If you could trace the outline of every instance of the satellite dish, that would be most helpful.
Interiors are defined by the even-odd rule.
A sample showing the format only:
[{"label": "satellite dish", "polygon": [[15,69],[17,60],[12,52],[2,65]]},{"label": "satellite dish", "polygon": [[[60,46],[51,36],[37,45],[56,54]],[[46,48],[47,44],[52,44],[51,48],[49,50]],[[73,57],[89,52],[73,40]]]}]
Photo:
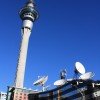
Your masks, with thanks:
[{"label": "satellite dish", "polygon": [[69,78],[71,79],[67,79],[67,82],[73,81],[73,78]]},{"label": "satellite dish", "polygon": [[37,86],[38,85],[44,85],[48,79],[48,76],[44,76],[42,77],[33,83],[33,84]]},{"label": "satellite dish", "polygon": [[28,90],[32,90],[30,87]]},{"label": "satellite dish", "polygon": [[62,80],[58,80],[54,82],[54,85],[59,86],[61,86],[65,84],[66,82],[66,80],[64,79],[60,79]]},{"label": "satellite dish", "polygon": [[79,77],[79,79],[86,80],[91,79],[95,74],[92,72],[88,72],[84,74]]},{"label": "satellite dish", "polygon": [[76,62],[75,65],[75,72],[77,73],[84,74],[85,72],[85,68],[80,62]]}]

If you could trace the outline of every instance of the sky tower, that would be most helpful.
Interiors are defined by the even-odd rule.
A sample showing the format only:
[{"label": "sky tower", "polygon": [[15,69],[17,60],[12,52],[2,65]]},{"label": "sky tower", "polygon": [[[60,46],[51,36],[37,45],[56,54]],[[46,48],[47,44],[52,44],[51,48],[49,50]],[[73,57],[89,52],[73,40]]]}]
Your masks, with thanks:
[{"label": "sky tower", "polygon": [[37,11],[35,10],[35,6],[34,1],[30,0],[28,0],[28,1],[25,6],[21,9],[19,15],[20,13],[20,18],[21,18],[23,23],[22,26],[21,33],[22,31],[22,38],[20,50],[18,58],[17,68],[16,72],[15,81],[15,87],[19,88],[23,88],[24,80],[25,69],[26,63],[27,53],[28,49],[28,45],[29,39],[31,32],[33,24],[33,22],[37,19],[38,15]]}]

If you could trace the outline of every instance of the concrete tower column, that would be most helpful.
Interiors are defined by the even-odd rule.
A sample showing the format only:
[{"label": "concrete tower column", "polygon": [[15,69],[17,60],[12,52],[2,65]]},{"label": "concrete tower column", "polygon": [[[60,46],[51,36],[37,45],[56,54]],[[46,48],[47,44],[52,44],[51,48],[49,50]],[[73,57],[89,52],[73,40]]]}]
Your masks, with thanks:
[{"label": "concrete tower column", "polygon": [[26,61],[27,57],[28,45],[30,34],[31,34],[30,29],[26,28],[23,28],[22,31],[22,40],[20,50],[18,61],[17,69],[15,86],[19,88],[22,88],[23,87],[24,77],[25,69]]},{"label": "concrete tower column", "polygon": [[35,10],[34,3],[32,0],[29,0],[27,4],[26,3],[25,7],[22,8],[20,12],[20,18],[21,18],[23,23],[22,27],[21,31],[22,29],[22,39],[19,55],[18,60],[16,73],[15,80],[15,87],[18,88],[23,88],[24,82],[25,69],[27,56],[28,46],[29,39],[33,25],[33,22],[37,19],[38,15],[37,11]]}]

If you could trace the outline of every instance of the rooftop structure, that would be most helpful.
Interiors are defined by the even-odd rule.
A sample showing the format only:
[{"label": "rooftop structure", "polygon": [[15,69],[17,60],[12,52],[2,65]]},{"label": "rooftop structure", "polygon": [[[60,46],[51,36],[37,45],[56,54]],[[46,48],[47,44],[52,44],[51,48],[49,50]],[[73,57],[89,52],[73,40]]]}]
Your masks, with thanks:
[{"label": "rooftop structure", "polygon": [[81,80],[77,79],[79,80],[72,80],[63,85],[58,87],[54,89],[43,92],[35,93],[29,93],[28,98],[28,100],[100,100],[100,81],[87,80],[83,81],[85,80]]}]

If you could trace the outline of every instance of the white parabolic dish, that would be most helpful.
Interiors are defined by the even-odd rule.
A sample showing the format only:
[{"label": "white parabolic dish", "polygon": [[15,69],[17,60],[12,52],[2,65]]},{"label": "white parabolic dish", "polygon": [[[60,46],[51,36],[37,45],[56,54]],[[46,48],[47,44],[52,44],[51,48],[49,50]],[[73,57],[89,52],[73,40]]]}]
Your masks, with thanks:
[{"label": "white parabolic dish", "polygon": [[79,79],[85,80],[90,79],[95,75],[93,72],[88,72],[84,74],[79,77]]},{"label": "white parabolic dish", "polygon": [[76,62],[75,65],[75,70],[81,74],[84,74],[85,73],[85,69],[83,65],[79,62]]},{"label": "white parabolic dish", "polygon": [[61,86],[65,84],[66,82],[66,80],[64,79],[60,79],[62,80],[58,80],[54,82],[54,85],[59,86]]},{"label": "white parabolic dish", "polygon": [[36,85],[44,85],[47,80],[48,80],[48,76],[43,76],[43,77],[39,79],[32,84]]},{"label": "white parabolic dish", "polygon": [[67,79],[68,82],[73,81],[73,78],[69,78],[71,79]]}]

